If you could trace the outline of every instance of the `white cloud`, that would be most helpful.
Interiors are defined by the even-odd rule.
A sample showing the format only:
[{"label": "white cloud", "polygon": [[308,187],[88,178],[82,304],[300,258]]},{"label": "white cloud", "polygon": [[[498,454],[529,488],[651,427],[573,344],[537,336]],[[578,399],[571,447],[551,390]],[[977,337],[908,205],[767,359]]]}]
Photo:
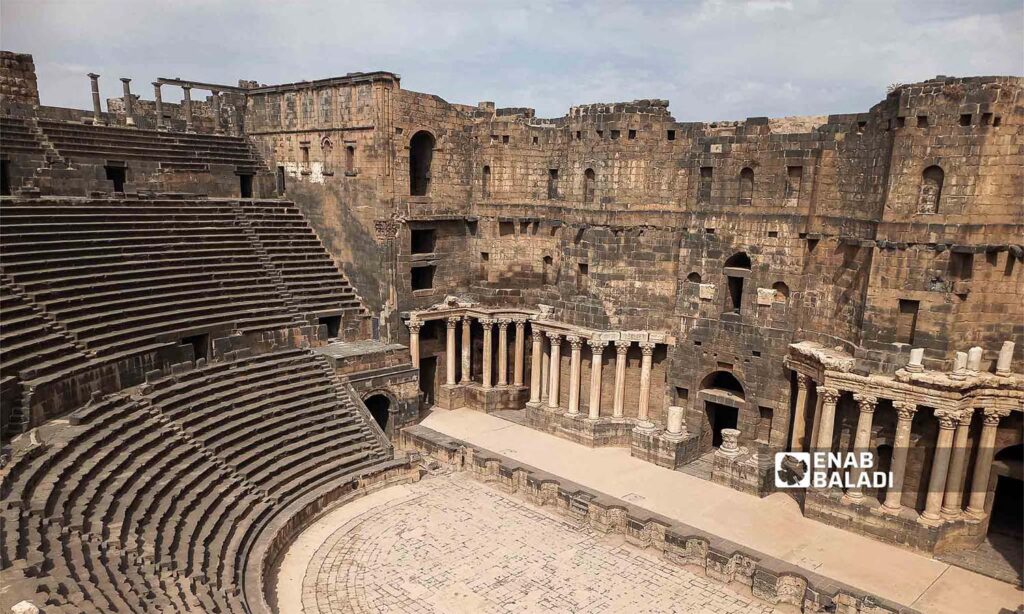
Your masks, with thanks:
[{"label": "white cloud", "polygon": [[560,116],[573,104],[642,98],[669,98],[677,119],[700,120],[863,111],[884,97],[887,83],[919,81],[936,75],[1017,74],[1024,72],[1024,12],[1019,0],[977,1],[923,0],[895,3],[885,0],[830,2],[815,0],[707,0],[699,2],[649,1],[632,3],[610,0],[540,0],[506,4],[451,0],[367,2],[361,0],[307,1],[188,0],[171,3],[128,0],[2,0],[0,30],[4,48],[35,54],[43,104],[88,107],[88,71],[100,72],[104,96],[119,95],[117,77],[130,76],[137,92],[150,97],[149,82],[159,76],[177,76],[231,84],[240,78],[276,83],[380,69],[401,73],[404,86],[465,104],[491,99],[501,106],[534,106],[542,116]]}]

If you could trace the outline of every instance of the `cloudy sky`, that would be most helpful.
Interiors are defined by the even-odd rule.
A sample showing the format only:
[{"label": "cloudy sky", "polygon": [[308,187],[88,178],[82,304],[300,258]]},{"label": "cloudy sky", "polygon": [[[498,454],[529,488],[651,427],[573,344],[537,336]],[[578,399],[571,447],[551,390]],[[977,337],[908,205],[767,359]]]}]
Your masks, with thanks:
[{"label": "cloudy sky", "polygon": [[864,111],[884,97],[888,83],[920,81],[938,75],[1024,74],[1024,4],[1019,0],[712,0],[692,1],[518,0],[514,2],[345,0],[0,0],[0,47],[34,55],[43,105],[89,107],[88,71],[100,73],[104,98],[120,95],[119,76],[133,77],[135,92],[151,99],[153,78],[170,77],[233,84],[241,77],[269,84],[335,76],[354,71],[389,70],[401,74],[404,88],[436,94],[452,102],[494,101],[500,106],[534,106],[540,116],[560,116],[573,104],[667,97],[676,118],[683,121]]}]

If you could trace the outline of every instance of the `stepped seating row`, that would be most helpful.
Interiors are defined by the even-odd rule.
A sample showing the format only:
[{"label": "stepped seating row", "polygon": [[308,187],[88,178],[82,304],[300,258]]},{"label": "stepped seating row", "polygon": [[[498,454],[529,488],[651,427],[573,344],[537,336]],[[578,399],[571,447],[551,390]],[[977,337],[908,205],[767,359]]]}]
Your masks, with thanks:
[{"label": "stepped seating row", "polygon": [[164,340],[195,329],[232,327],[241,331],[279,329],[303,323],[246,232],[238,226],[232,206],[223,204],[195,204],[131,201],[115,206],[108,201],[54,200],[31,204],[7,204],[0,226],[0,243],[5,255],[3,270],[45,312],[66,328],[78,343],[101,357],[154,347]]},{"label": "stepped seating row", "polygon": [[31,379],[63,372],[85,363],[88,359],[63,330],[51,322],[4,277],[0,277],[0,310],[3,314],[0,324],[0,378],[15,377]]},{"label": "stepped seating row", "polygon": [[239,207],[244,217],[273,264],[280,272],[283,281],[300,311],[321,314],[329,312],[333,314],[348,311],[363,313],[365,309],[349,282],[330,256],[309,224],[294,203],[278,201],[255,201],[240,203]]},{"label": "stepped seating row", "polygon": [[41,156],[45,153],[38,136],[33,127],[27,120],[6,116],[0,116],[0,151],[22,154],[33,154]]},{"label": "stepped seating row", "polygon": [[66,158],[110,158],[159,162],[167,168],[182,170],[202,170],[207,164],[228,164],[255,170],[261,165],[245,138],[237,137],[176,133],[121,127],[99,126],[40,119],[39,125],[43,132],[60,154]]},{"label": "stepped seating row", "polygon": [[133,394],[126,392],[93,402],[73,414],[69,425],[45,424],[40,437],[52,445],[19,449],[0,483],[5,531],[1,552],[5,577],[13,578],[13,590],[24,598],[43,599],[48,611],[177,611],[246,612],[237,586],[246,549],[268,518],[297,497],[388,460],[390,455],[323,360],[307,350],[291,350],[209,365],[174,377],[156,381]]}]

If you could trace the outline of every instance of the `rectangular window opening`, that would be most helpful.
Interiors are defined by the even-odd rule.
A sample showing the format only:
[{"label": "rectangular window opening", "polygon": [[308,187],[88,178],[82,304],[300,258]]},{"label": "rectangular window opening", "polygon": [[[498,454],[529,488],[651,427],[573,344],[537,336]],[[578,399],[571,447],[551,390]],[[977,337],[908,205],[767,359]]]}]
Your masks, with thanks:
[{"label": "rectangular window opening", "polygon": [[953,279],[962,280],[968,280],[972,278],[973,273],[974,257],[974,253],[951,252],[949,263],[949,274]]},{"label": "rectangular window opening", "polygon": [[961,114],[959,120],[959,125],[963,127],[969,127],[972,122],[972,114]]},{"label": "rectangular window opening", "polygon": [[431,265],[429,266],[416,267],[411,269],[411,288],[413,291],[422,290],[428,290],[433,288],[434,277],[436,266]]},{"label": "rectangular window opening", "polygon": [[113,183],[113,191],[116,193],[123,193],[126,180],[126,168],[123,166],[108,165],[104,167],[106,172],[106,178]]},{"label": "rectangular window opening", "polygon": [[896,329],[896,342],[913,345],[916,329],[919,307],[919,301],[913,300],[899,299],[899,310]]},{"label": "rectangular window opening", "polygon": [[249,174],[239,175],[240,185],[240,198],[253,198],[253,175]]},{"label": "rectangular window opening", "polygon": [[548,170],[548,183],[547,185],[548,199],[558,199],[558,188],[559,170],[554,168]]},{"label": "rectangular window opening", "polygon": [[434,253],[436,246],[436,229],[431,228],[415,229],[410,230],[410,252],[413,254],[427,254]]},{"label": "rectangular window opening", "polygon": [[510,236],[514,235],[514,223],[510,221],[500,221],[498,231],[499,229],[499,236],[502,237]]},{"label": "rectangular window opening", "polygon": [[324,316],[317,318],[320,325],[326,326],[328,339],[338,339],[341,331],[341,315],[336,315],[334,316]]},{"label": "rectangular window opening", "polygon": [[928,127],[929,124],[927,115],[917,115],[917,127],[922,128]]},{"label": "rectangular window opening", "polygon": [[632,129],[628,130],[628,139],[631,140],[635,140],[637,135],[637,131],[635,129]]},{"label": "rectangular window opening", "polygon": [[670,141],[674,141],[676,138],[676,131],[674,130],[667,130],[666,135],[667,140]]}]

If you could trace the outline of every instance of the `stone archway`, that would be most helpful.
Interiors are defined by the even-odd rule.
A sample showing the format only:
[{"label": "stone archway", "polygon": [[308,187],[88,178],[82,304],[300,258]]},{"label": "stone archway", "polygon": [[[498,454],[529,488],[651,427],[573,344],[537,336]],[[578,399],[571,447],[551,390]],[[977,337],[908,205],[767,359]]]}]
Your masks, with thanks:
[{"label": "stone archway", "polygon": [[390,420],[390,412],[392,405],[392,401],[389,396],[381,392],[377,392],[369,395],[363,401],[370,413],[381,430],[387,432],[387,428]]},{"label": "stone archway", "polygon": [[722,429],[737,429],[739,424],[739,413],[745,403],[745,393],[742,385],[732,372],[726,371],[716,371],[709,374],[702,380],[699,391],[699,398],[703,400],[705,416],[711,436],[711,448],[717,448],[722,445]]}]

